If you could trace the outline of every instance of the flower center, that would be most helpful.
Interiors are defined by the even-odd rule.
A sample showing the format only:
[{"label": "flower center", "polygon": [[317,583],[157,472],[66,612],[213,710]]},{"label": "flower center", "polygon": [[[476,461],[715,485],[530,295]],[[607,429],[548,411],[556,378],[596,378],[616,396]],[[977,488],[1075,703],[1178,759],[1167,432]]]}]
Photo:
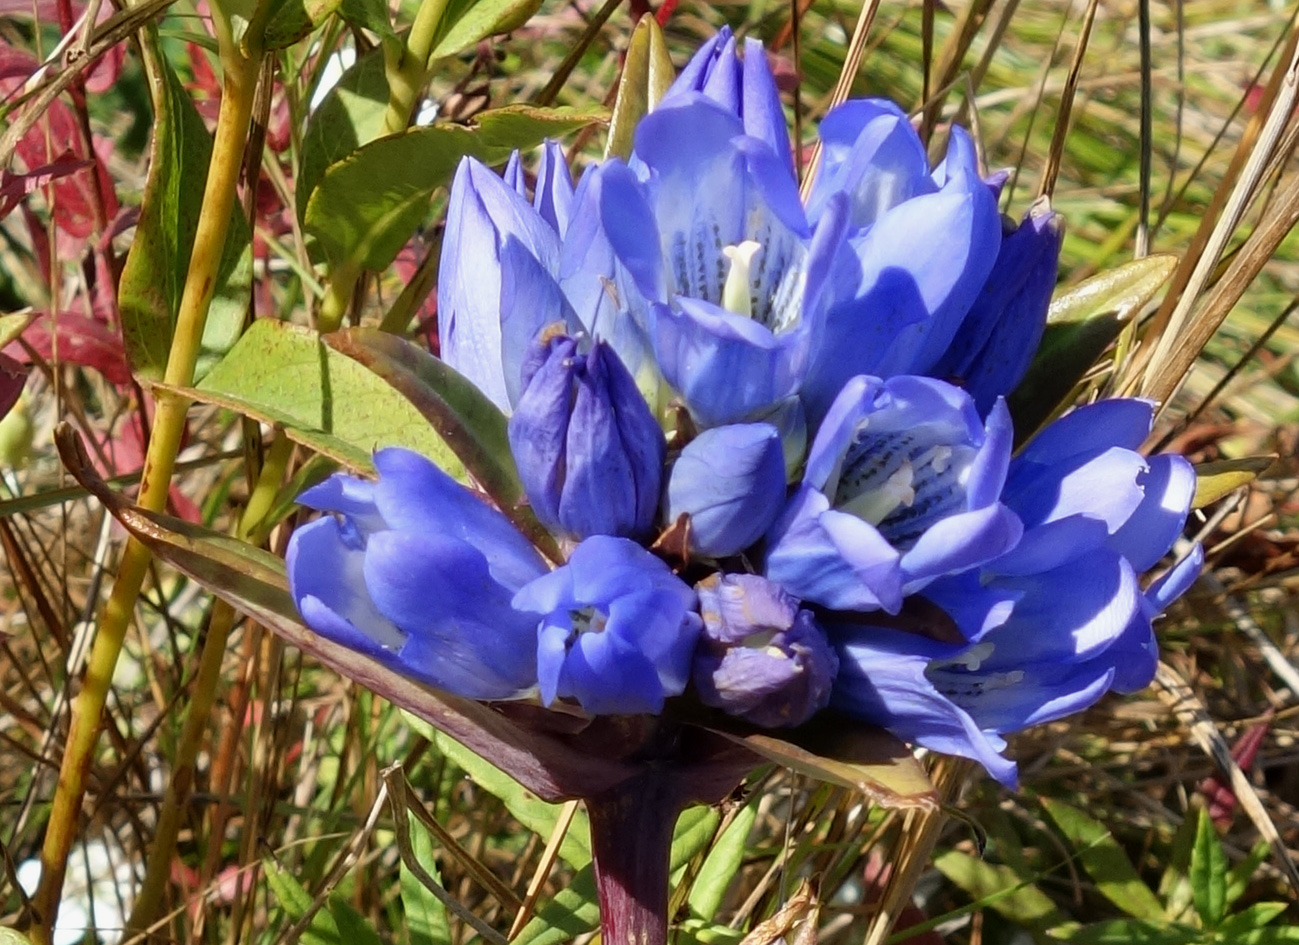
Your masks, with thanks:
[{"label": "flower center", "polygon": [[747,317],[753,317],[753,307],[754,299],[752,294],[751,273],[755,256],[762,250],[761,245],[754,240],[745,240],[737,245],[723,247],[722,253],[730,263],[722,291],[721,306],[729,312]]},{"label": "flower center", "polygon": [[922,429],[870,434],[864,429],[846,453],[833,504],[836,509],[852,514],[873,525],[896,547],[904,550],[914,543],[934,521],[960,510],[964,503],[964,484],[976,452],[972,447],[937,442]]},{"label": "flower center", "polygon": [[609,615],[593,607],[586,607],[581,609],[569,611],[569,615],[572,628],[569,638],[570,643],[583,633],[599,633],[605,630]]},{"label": "flower center", "polygon": [[969,709],[971,702],[991,693],[1017,685],[1023,680],[1025,673],[1021,670],[977,673],[981,665],[992,657],[995,647],[991,642],[984,642],[971,647],[961,655],[951,660],[934,661],[925,669],[925,675],[938,691],[963,707]]}]

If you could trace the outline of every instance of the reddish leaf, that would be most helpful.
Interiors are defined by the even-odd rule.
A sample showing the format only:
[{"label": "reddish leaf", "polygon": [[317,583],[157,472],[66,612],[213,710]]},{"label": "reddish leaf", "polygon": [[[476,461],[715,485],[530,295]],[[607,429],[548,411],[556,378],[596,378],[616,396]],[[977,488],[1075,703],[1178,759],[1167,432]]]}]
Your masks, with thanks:
[{"label": "reddish leaf", "polygon": [[[100,372],[109,382],[124,387],[132,382],[121,337],[102,320],[75,313],[61,313],[56,321],[47,313],[41,313],[23,334],[23,339],[40,358],[51,362],[55,361],[56,337],[58,362],[92,368]],[[30,363],[32,359],[26,348],[16,343],[7,347],[3,352],[21,363]]]},{"label": "reddish leaf", "polygon": [[29,371],[28,367],[5,355],[0,352],[0,418],[6,415],[20,397]]},{"label": "reddish leaf", "polygon": [[70,149],[60,154],[53,162],[33,169],[26,174],[15,174],[0,168],[0,218],[6,216],[28,195],[60,178],[65,177],[79,170],[93,166],[93,162],[76,156]]},{"label": "reddish leaf", "polygon": [[[1215,773],[1201,782],[1196,789],[1206,798],[1208,814],[1219,831],[1226,831],[1230,827],[1237,800],[1236,795],[1227,776],[1221,773]],[[1252,767],[1275,714],[1274,710],[1269,708],[1260,722],[1251,727],[1238,738],[1231,751],[1232,757],[1243,770],[1247,771]]]}]

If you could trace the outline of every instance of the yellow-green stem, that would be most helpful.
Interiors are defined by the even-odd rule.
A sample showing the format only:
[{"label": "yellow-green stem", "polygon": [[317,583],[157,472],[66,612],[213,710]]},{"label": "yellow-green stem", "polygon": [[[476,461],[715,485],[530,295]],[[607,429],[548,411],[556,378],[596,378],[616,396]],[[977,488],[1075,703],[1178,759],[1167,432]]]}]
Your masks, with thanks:
[{"label": "yellow-green stem", "polygon": [[[76,835],[85,788],[85,778],[92,761],[111,680],[150,561],[150,552],[132,538],[126,546],[110,596],[101,612],[83,684],[72,706],[71,724],[42,851],[42,878],[34,900],[38,921],[32,931],[34,945],[48,945],[59,905],[68,856]],[[261,51],[246,56],[228,47],[223,49],[224,87],[202,206],[164,378],[168,384],[190,386],[225,242],[248,132]],[[154,512],[164,509],[189,402],[182,398],[160,396],[143,468],[138,505]]]},{"label": "yellow-green stem", "polygon": [[[218,599],[214,604],[176,754],[173,770],[149,851],[144,882],[136,898],[127,926],[132,933],[145,931],[161,913],[165,887],[169,877],[184,808],[191,791],[196,761],[221,679],[221,670],[230,634],[237,614],[225,601]],[[292,453],[293,443],[282,434],[271,445],[257,482],[238,524],[237,537],[247,541],[256,533],[264,536],[267,530],[263,523],[272,506]]]},{"label": "yellow-green stem", "polygon": [[[389,98],[385,112],[383,130],[384,135],[398,134],[406,130],[414,113],[417,98],[427,79],[435,39],[449,0],[423,0],[404,43],[395,39],[386,40],[384,45],[385,73],[389,88]],[[327,333],[338,329],[351,303],[362,269],[358,265],[344,264],[331,272],[329,285],[317,316],[317,327],[320,332]]]}]

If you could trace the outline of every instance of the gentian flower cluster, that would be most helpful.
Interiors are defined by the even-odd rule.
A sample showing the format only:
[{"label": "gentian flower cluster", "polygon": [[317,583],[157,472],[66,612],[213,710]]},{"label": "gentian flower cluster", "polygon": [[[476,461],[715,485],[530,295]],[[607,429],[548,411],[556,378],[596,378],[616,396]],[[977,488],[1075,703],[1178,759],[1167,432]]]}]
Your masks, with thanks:
[{"label": "gentian flower cluster", "polygon": [[470,158],[461,163],[451,193],[439,285],[440,353],[508,417],[509,446],[532,512],[562,548],[562,560],[548,561],[484,498],[412,453],[389,449],[376,454],[377,483],[339,475],[303,494],[302,503],[331,514],[297,531],[287,555],[293,595],[311,627],[416,679],[472,700],[530,699],[590,715],[658,714],[675,698],[684,712],[722,712],[763,728],[797,727],[828,706],[927,748],[974,759],[1006,785],[1017,777],[1003,736],[1084,709],[1110,690],[1134,691],[1151,681],[1157,658],[1151,622],[1196,578],[1202,560],[1194,552],[1153,582],[1143,581],[1182,534],[1195,476],[1183,458],[1139,454],[1153,418],[1148,402],[1109,400],[1068,413],[1013,455],[1014,429],[1004,398],[1024,377],[1042,334],[1061,244],[1061,221],[1043,204],[1014,226],[998,215],[998,184],[981,176],[970,137],[956,126],[936,169],[904,113],[887,101],[851,101],[829,112],[820,127],[822,158],[806,203],[801,200],[785,120],[762,46],[722,32],[695,56],[662,102],[638,125],[632,157],[589,166],[575,187],[558,146],[547,145],[531,186],[516,155],[502,177]]}]

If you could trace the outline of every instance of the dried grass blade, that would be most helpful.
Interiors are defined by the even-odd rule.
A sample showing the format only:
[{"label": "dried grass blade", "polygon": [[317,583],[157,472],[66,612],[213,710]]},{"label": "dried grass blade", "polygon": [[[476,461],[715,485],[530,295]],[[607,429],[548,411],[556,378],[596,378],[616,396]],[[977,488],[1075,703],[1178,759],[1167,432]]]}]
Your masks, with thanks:
[{"label": "dried grass blade", "polygon": [[1038,196],[1052,196],[1062,160],[1065,141],[1068,133],[1073,102],[1076,95],[1082,64],[1088,45],[1099,0],[1089,0],[1079,32],[1078,40],[1063,90],[1047,161],[1038,190]]},{"label": "dried grass blade", "polygon": [[525,894],[524,900],[519,907],[507,937],[509,939],[515,938],[532,916],[536,902],[543,886],[550,874],[564,839],[572,823],[580,802],[576,800],[564,802],[553,830]]}]

